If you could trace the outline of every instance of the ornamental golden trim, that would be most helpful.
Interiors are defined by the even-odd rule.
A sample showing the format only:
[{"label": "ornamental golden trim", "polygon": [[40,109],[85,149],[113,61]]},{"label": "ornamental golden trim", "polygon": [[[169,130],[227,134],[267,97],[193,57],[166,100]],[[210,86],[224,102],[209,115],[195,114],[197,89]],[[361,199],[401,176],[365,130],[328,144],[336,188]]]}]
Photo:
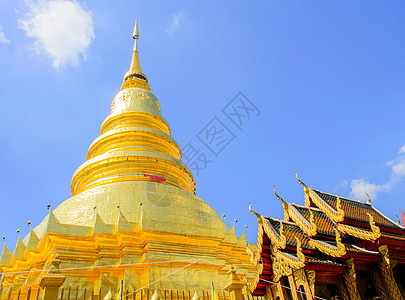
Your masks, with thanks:
[{"label": "ornamental golden trim", "polygon": [[313,213],[311,210],[309,210],[310,214],[310,219],[309,221],[303,216],[294,208],[290,205],[289,204],[289,208],[288,212],[290,217],[299,227],[303,232],[310,236],[315,236],[317,233],[317,227]]},{"label": "ornamental golden trim", "polygon": [[264,231],[270,239],[272,244],[278,248],[280,248],[284,249],[286,245],[286,237],[284,234],[283,222],[279,219],[280,226],[279,230],[279,234],[276,233],[275,230],[271,225],[265,218],[263,224]]},{"label": "ornamental golden trim", "polygon": [[347,225],[341,223],[337,224],[337,229],[341,232],[345,233],[357,238],[364,240],[374,240],[378,239],[381,235],[381,233],[379,227],[375,225],[375,223],[372,215],[368,213],[367,214],[369,217],[369,222],[371,230],[372,231],[367,231],[362,229]]},{"label": "ornamental golden trim", "polygon": [[[285,254],[275,247],[271,247],[272,249],[272,256],[273,280],[274,282],[278,282],[282,276],[287,276],[291,275],[294,271],[305,267],[305,258],[301,257],[303,256],[302,252],[300,253],[298,258],[294,258],[294,256]],[[297,255],[300,251],[297,244]]]},{"label": "ornamental golden trim", "polygon": [[343,221],[345,215],[344,211],[341,207],[341,201],[340,197],[336,195],[337,199],[336,204],[336,210],[334,209],[322,199],[311,189],[306,185],[298,178],[298,174],[295,170],[297,181],[304,187],[305,197],[305,205],[308,206],[310,205],[310,199],[319,208],[330,218],[335,222],[339,222]]},{"label": "ornamental golden trim", "polygon": [[330,256],[336,257],[340,257],[345,255],[346,253],[346,249],[345,245],[341,242],[341,237],[340,232],[336,229],[334,229],[336,236],[336,246],[328,244],[328,243],[312,239],[309,240],[309,244],[313,247],[326,254]]},{"label": "ornamental golden trim", "polygon": [[334,209],[316,194],[312,189],[308,189],[309,196],[311,199],[316,205],[319,208],[330,218],[335,222],[339,222],[343,221],[345,215],[344,211],[341,207],[341,201],[340,197],[336,195],[337,199],[336,204],[336,210]]},{"label": "ornamental golden trim", "polygon": [[260,224],[259,226],[258,231],[257,243],[257,247],[256,252],[253,252],[249,247],[247,243],[246,246],[246,251],[250,257],[250,260],[253,265],[256,266],[258,265],[260,260],[262,251],[263,243],[263,228]]}]

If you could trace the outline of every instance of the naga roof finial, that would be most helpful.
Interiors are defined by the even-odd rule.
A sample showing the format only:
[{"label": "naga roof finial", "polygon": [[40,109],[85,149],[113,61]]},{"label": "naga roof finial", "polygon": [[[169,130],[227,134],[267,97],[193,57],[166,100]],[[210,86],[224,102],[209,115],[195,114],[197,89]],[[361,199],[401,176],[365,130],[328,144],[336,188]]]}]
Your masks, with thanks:
[{"label": "naga roof finial", "polygon": [[284,213],[284,220],[288,221],[290,220],[289,209],[289,204],[282,199],[276,192],[276,189],[274,184],[273,183],[274,188],[274,192],[278,200],[280,200],[282,202]]},{"label": "naga roof finial", "polygon": [[365,192],[365,193],[367,196],[368,197],[367,202],[369,205],[371,202],[371,201],[370,197],[366,191]]},{"label": "naga roof finial", "polygon": [[273,185],[274,189],[274,193],[278,200],[282,201],[282,203],[288,205],[276,192],[276,189],[274,183]]},{"label": "naga roof finial", "polygon": [[297,171],[295,170],[296,177],[299,183],[305,187],[303,188],[309,188],[299,179]]},{"label": "naga roof finial", "polygon": [[258,219],[258,223],[261,224],[262,224],[262,216],[259,214],[253,211],[252,208],[250,201],[249,204],[249,211],[250,211],[252,215],[256,215],[257,219]]},{"label": "naga roof finial", "polygon": [[398,216],[394,210],[395,215],[397,219],[397,224],[400,224],[400,220]]}]

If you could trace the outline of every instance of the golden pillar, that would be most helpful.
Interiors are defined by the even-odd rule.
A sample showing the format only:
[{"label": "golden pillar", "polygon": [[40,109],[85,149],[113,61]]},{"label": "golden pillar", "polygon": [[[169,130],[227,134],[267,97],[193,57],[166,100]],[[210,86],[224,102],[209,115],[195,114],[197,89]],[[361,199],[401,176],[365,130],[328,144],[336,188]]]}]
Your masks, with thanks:
[{"label": "golden pillar", "polygon": [[292,300],[298,300],[297,289],[293,275],[289,275],[288,278],[289,283],[290,287],[291,294],[292,296]]},{"label": "golden pillar", "polygon": [[357,287],[356,276],[355,267],[353,258],[351,258],[346,261],[347,267],[347,273],[343,275],[344,280],[349,294],[351,299],[354,300],[361,300]]},{"label": "golden pillar", "polygon": [[268,300],[272,300],[276,299],[276,296],[274,296],[273,287],[273,285],[268,285],[266,288],[266,293],[264,297]]},{"label": "golden pillar", "polygon": [[[312,290],[308,281],[307,274],[304,269],[300,269],[298,270],[297,270],[293,273],[295,282],[295,286],[298,293],[296,294],[301,293],[300,288],[302,286],[306,295],[307,300],[312,300],[314,295],[314,293]],[[311,270],[314,273],[310,275],[316,276],[315,275],[315,271]],[[315,278],[314,276],[313,279]]]},{"label": "golden pillar", "polygon": [[59,270],[59,266],[61,262],[57,253],[51,263],[52,264],[50,269],[47,274],[42,277],[39,286],[44,289],[44,293],[43,300],[57,300],[58,298],[58,294],[59,288],[64,282],[66,278],[63,274],[61,274]]},{"label": "golden pillar", "polygon": [[382,299],[389,299],[389,295],[384,282],[381,276],[381,274],[374,264],[373,263],[371,273],[373,280],[373,282],[379,295]]},{"label": "golden pillar", "polygon": [[378,248],[382,258],[380,262],[379,261],[379,266],[383,280],[389,296],[389,299],[403,300],[403,298],[398,287],[394,277],[390,260],[389,255],[389,250],[387,245],[383,245]]},{"label": "golden pillar", "polygon": [[29,287],[29,289],[27,291],[26,296],[26,300],[30,300],[31,294],[31,287]]},{"label": "golden pillar", "polygon": [[230,300],[244,300],[244,297],[242,293],[242,290],[245,285],[245,283],[238,278],[236,274],[236,272],[233,267],[231,267],[228,273],[229,273],[229,277],[224,289],[228,291],[229,293]]},{"label": "golden pillar", "polygon": [[285,300],[289,298],[287,298],[286,289],[282,286],[280,281],[278,281],[277,284],[277,288],[276,297],[277,297],[281,300]]},{"label": "golden pillar", "polygon": [[342,300],[350,300],[350,298],[348,294],[344,283],[344,279],[340,277],[338,280],[338,284],[339,293],[341,297]]},{"label": "golden pillar", "polygon": [[313,270],[307,270],[306,272],[306,276],[309,287],[311,291],[312,295],[315,295],[315,284],[316,272]]}]

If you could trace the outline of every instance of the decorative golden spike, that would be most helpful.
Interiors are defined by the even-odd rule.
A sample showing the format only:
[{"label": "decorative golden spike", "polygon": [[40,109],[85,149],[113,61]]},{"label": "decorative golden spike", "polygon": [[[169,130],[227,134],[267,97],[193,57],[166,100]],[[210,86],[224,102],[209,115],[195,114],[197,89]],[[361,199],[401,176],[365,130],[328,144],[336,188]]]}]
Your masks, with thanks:
[{"label": "decorative golden spike", "polygon": [[138,23],[136,19],[133,35],[134,40],[134,44],[133,53],[129,72],[124,77],[124,82],[127,78],[127,76],[133,76],[130,74],[137,74],[140,76],[145,76],[146,80],[146,76],[142,73],[142,71],[139,60],[138,50],[137,45],[137,41],[139,38]]},{"label": "decorative golden spike", "polygon": [[138,51],[137,44],[137,40],[139,39],[138,22],[137,17],[136,20],[133,33],[133,39],[135,40],[134,42],[134,46],[133,51]]},{"label": "decorative golden spike", "polygon": [[300,239],[299,240],[296,236],[295,238],[297,242],[297,247],[296,245],[297,251],[297,256],[302,263],[306,262],[305,261],[305,256],[302,251],[302,245]]},{"label": "decorative golden spike", "polygon": [[284,205],[284,203],[288,205],[276,192],[276,189],[274,184],[273,183],[274,188],[274,192],[276,197],[277,197],[277,199],[282,201],[283,203]]},{"label": "decorative golden spike", "polygon": [[135,25],[133,33],[133,38],[135,39],[139,38],[138,23],[137,17],[136,19]]},{"label": "decorative golden spike", "polygon": [[369,205],[371,202],[371,201],[370,197],[366,191],[365,192],[365,193],[367,196],[368,197],[367,202]]},{"label": "decorative golden spike", "polygon": [[252,207],[250,201],[249,203],[249,211],[250,211],[252,215],[256,215],[256,216],[258,220],[258,222],[261,226],[262,224],[262,216],[259,214],[253,211],[251,207]]},{"label": "decorative golden spike", "polygon": [[282,201],[284,213],[284,219],[285,221],[289,221],[290,219],[289,213],[288,210],[289,212],[289,207],[288,203],[287,203],[276,193],[276,189],[274,184],[273,183],[274,188],[274,192],[276,197],[277,197],[277,199]]},{"label": "decorative golden spike", "polygon": [[299,179],[297,171],[295,170],[296,177],[299,183],[304,187],[305,199],[305,204],[306,206],[310,206],[310,202],[311,202],[309,194],[310,190],[307,185],[306,185]]},{"label": "decorative golden spike", "polygon": [[397,224],[400,224],[400,220],[395,211],[394,212],[397,219]]},{"label": "decorative golden spike", "polygon": [[296,177],[299,183],[305,187],[303,188],[309,188],[299,179],[297,171],[295,170]]}]

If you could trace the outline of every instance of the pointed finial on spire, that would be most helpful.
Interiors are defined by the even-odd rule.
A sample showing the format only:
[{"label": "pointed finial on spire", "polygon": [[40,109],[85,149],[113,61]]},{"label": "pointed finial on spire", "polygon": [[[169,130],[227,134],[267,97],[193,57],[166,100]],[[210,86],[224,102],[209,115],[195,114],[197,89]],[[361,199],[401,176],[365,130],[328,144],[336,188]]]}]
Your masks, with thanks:
[{"label": "pointed finial on spire", "polygon": [[133,39],[135,40],[134,43],[134,47],[133,51],[138,51],[137,46],[137,41],[139,38],[138,24],[138,20],[136,19],[135,25],[133,33]]},{"label": "pointed finial on spire", "polygon": [[138,52],[137,41],[139,38],[138,21],[136,18],[133,34],[132,36],[134,40],[134,44],[131,63],[129,70],[124,76],[124,81],[121,90],[131,87],[140,87],[146,89],[150,91],[150,87],[146,75],[142,71],[139,60],[139,56]]},{"label": "pointed finial on spire", "polygon": [[138,39],[139,37],[138,25],[138,21],[136,17],[135,28],[134,26],[133,37],[134,39]]}]

